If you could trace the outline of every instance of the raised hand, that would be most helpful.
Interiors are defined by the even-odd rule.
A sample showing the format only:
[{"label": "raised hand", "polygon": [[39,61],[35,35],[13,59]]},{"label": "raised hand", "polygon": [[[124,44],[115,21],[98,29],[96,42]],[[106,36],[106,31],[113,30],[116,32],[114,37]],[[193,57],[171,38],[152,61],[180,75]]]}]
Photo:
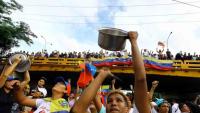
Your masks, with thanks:
[{"label": "raised hand", "polygon": [[128,33],[130,40],[131,43],[136,42],[138,35],[138,33],[134,31],[131,31]]},{"label": "raised hand", "polygon": [[116,80],[114,78],[112,81],[113,86],[115,84]]},{"label": "raised hand", "polygon": [[101,74],[101,76],[106,76],[104,77],[112,76],[113,76],[113,75],[109,69],[109,68],[104,67],[99,70],[99,74]]},{"label": "raised hand", "polygon": [[156,80],[152,82],[152,87],[156,88],[158,86],[159,82],[160,81],[156,81]]},{"label": "raised hand", "polygon": [[14,58],[14,62],[12,63],[17,63],[17,64],[22,60],[21,57],[22,56],[17,56]]}]

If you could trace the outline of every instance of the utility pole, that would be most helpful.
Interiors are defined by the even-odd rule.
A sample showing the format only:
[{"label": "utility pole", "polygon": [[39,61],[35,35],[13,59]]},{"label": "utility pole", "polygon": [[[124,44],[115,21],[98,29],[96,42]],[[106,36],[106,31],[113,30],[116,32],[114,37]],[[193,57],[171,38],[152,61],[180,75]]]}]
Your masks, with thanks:
[{"label": "utility pole", "polygon": [[167,41],[167,50],[168,48],[168,42],[170,35],[171,37],[172,32],[171,31],[168,37],[166,43]]}]

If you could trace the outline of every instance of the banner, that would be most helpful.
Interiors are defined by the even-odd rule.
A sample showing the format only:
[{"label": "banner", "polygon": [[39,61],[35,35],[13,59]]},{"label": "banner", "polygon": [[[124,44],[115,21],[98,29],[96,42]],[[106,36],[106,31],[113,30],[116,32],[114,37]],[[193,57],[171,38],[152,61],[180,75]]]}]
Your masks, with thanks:
[{"label": "banner", "polygon": [[[144,57],[143,62],[144,60],[145,67],[148,68],[154,69],[161,70],[165,71],[170,70],[174,67],[172,67],[173,65],[173,61],[171,60],[158,60],[154,58],[146,57]],[[125,65],[131,66],[132,64],[132,58],[130,57],[128,58],[120,58],[106,59],[102,60],[92,61],[92,64],[97,67],[104,67],[102,66],[110,67],[114,65],[120,66],[121,64],[122,66]]]}]

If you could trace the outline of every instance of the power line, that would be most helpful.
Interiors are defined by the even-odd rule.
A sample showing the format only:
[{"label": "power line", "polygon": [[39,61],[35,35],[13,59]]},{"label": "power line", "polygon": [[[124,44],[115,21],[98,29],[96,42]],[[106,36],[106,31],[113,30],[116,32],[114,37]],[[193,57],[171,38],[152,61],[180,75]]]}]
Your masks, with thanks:
[{"label": "power line", "polygon": [[[200,21],[200,19],[196,20],[192,20],[178,21],[161,21],[147,22],[142,22],[138,24],[139,23],[126,23],[128,24],[120,23],[114,25],[125,25],[129,26],[136,25],[143,25],[154,24],[158,24],[173,23],[199,23]],[[33,21],[49,23],[62,24],[69,24],[70,26],[70,24],[74,25],[72,24],[80,25],[84,24],[99,25],[110,25],[114,23],[108,23],[110,22],[106,23],[93,23],[79,22],[63,22],[53,21],[38,19],[27,19]]]},{"label": "power line", "polygon": [[[49,5],[43,4],[45,5],[37,4],[23,4],[23,6],[34,7],[59,7],[74,8],[101,8],[116,7],[146,7],[151,6],[149,7],[154,6],[163,6],[168,5],[166,6],[171,5],[178,5],[181,3],[161,3],[157,4],[143,4],[129,5],[115,5],[101,6],[78,6],[64,5]],[[191,2],[186,2],[189,3],[193,3],[200,2],[200,1],[195,1]]]},{"label": "power line", "polygon": [[173,1],[181,3],[187,5],[192,6],[198,8],[200,8],[200,6],[198,6],[184,2],[176,0],[171,0]]},{"label": "power line", "polygon": [[[186,15],[199,14],[200,12],[188,12],[186,13],[176,13],[162,14],[148,15],[137,15],[133,16],[135,15],[129,16],[109,16],[112,17],[123,17],[121,18],[125,17],[127,18],[136,17],[149,17],[164,16],[171,16]],[[25,13],[27,14],[21,14],[23,15],[27,15],[38,16],[53,17],[66,17],[79,18],[94,17],[98,17],[96,16],[83,16],[69,15],[54,15],[40,14],[31,14]]]}]

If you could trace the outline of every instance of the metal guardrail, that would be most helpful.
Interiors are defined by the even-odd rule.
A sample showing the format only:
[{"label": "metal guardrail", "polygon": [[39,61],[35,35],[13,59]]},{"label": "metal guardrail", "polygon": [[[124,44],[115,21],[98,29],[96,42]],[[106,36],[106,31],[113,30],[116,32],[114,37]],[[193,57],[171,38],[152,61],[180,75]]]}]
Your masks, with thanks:
[{"label": "metal guardrail", "polygon": [[[41,65],[59,65],[74,66],[78,66],[79,64],[84,62],[86,60],[83,58],[48,58],[40,57],[36,57],[31,59],[32,63],[32,64]],[[179,60],[173,60],[173,66],[174,70],[199,70],[200,72],[200,60],[183,60],[185,61]],[[5,58],[1,58],[0,61],[1,64],[5,64],[7,61],[7,59]],[[122,67],[121,64],[120,67]]]},{"label": "metal guardrail", "polygon": [[80,58],[45,58],[39,57],[41,58],[34,58],[30,61],[32,61],[32,64],[46,64],[61,65],[66,65],[73,66],[77,66],[81,63],[84,62],[84,59]]},{"label": "metal guardrail", "polygon": [[173,62],[173,66],[176,70],[176,68],[186,70],[199,70],[200,72],[200,60],[183,60],[185,61],[178,60],[174,60]]}]

